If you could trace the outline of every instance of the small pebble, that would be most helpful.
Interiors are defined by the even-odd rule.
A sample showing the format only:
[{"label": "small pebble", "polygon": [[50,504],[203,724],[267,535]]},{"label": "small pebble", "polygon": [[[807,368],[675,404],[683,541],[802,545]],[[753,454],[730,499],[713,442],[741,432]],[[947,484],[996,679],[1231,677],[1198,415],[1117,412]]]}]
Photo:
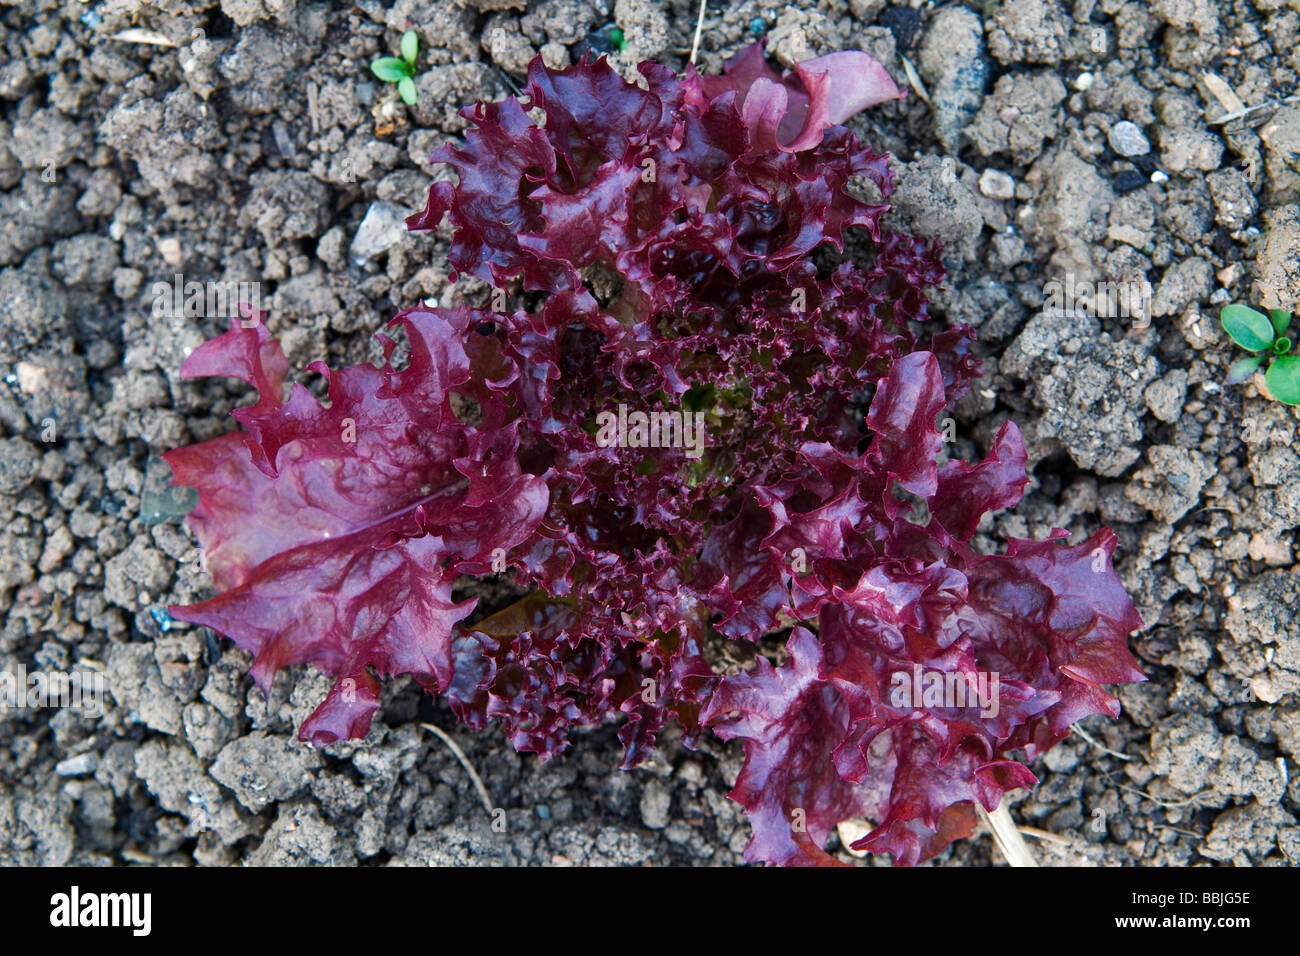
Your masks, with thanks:
[{"label": "small pebble", "polygon": [[1140,188],[1146,184],[1146,177],[1139,171],[1131,168],[1122,170],[1114,177],[1113,186],[1116,191],[1122,194]]},{"label": "small pebble", "polygon": [[907,51],[913,48],[923,25],[923,21],[920,13],[908,6],[887,6],[877,17],[878,25],[888,28],[894,36],[897,47],[900,51]]},{"label": "small pebble", "polygon": [[980,176],[979,185],[980,191],[984,196],[1000,200],[1008,200],[1014,197],[1015,189],[1015,182],[1013,178],[1000,170],[992,169],[986,169]]},{"label": "small pebble", "polygon": [[1169,176],[1157,168],[1151,175],[1150,179],[1152,183],[1160,184],[1168,181]]},{"label": "small pebble", "polygon": [[1073,85],[1076,90],[1083,92],[1091,88],[1094,82],[1094,75],[1089,72],[1082,72],[1075,80]]},{"label": "small pebble", "polygon": [[403,241],[407,233],[402,209],[389,202],[380,200],[372,203],[357,230],[349,247],[349,255],[355,264],[362,265]]},{"label": "small pebble", "polygon": [[88,752],[64,760],[56,764],[55,769],[56,774],[60,776],[78,776],[95,772],[98,766],[98,755],[93,752]]},{"label": "small pebble", "polygon": [[1112,126],[1108,136],[1108,140],[1112,149],[1117,153],[1126,157],[1145,156],[1151,151],[1150,143],[1137,125],[1129,121],[1122,121]]},{"label": "small pebble", "polygon": [[15,367],[16,375],[16,380],[20,390],[28,394],[35,394],[43,390],[47,384],[48,374],[44,368],[21,360]]},{"label": "small pebble", "polygon": [[157,250],[167,265],[174,266],[179,265],[182,260],[182,251],[180,243],[178,239],[174,237],[167,237],[157,241]]}]

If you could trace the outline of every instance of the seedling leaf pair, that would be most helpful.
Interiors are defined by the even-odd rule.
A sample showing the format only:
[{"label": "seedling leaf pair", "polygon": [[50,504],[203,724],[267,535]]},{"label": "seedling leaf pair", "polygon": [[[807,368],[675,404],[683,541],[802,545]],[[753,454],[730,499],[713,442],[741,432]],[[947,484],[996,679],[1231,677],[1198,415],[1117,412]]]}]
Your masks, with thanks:
[{"label": "seedling leaf pair", "polygon": [[402,35],[399,47],[400,57],[382,57],[372,62],[370,66],[372,73],[381,81],[396,84],[400,96],[407,105],[414,105],[418,97],[414,81],[415,71],[415,63],[418,52],[418,35],[414,30],[408,30]]},{"label": "seedling leaf pair", "polygon": [[1237,360],[1230,366],[1227,376],[1227,384],[1238,384],[1252,377],[1265,361],[1271,359],[1271,363],[1265,376],[1265,384],[1269,392],[1278,400],[1290,405],[1300,405],[1300,357],[1291,355],[1292,339],[1286,335],[1292,318],[1290,313],[1281,309],[1271,309],[1267,315],[1242,304],[1230,304],[1221,310],[1220,321],[1225,331],[1235,343],[1253,354]]}]

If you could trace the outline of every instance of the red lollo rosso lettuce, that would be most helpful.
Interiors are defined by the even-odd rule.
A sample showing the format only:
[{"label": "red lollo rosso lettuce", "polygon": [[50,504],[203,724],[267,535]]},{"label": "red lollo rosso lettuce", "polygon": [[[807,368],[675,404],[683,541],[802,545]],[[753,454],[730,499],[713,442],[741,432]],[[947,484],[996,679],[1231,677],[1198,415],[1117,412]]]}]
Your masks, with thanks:
[{"label": "red lollo rosso lettuce", "polygon": [[[366,734],[385,677],[407,673],[475,728],[498,720],[517,749],[548,757],[566,748],[569,731],[620,716],[625,768],[645,760],[663,726],[676,720],[691,746],[706,729],[743,743],[747,759],[733,794],[754,827],[746,858],[781,864],[836,863],[823,846],[839,821],[866,816],[877,826],[854,846],[916,864],[973,830],[976,801],[991,811],[1006,791],[1037,782],[1015,753],[1031,760],[1057,743],[1082,716],[1119,711],[1103,685],[1143,679],[1125,645],[1140,621],[1109,560],[1116,538],[1105,529],[1083,544],[1011,540],[1004,555],[979,555],[968,545],[985,513],[1015,505],[1026,482],[1026,449],[1013,423],[1004,425],[985,461],[937,465],[943,440],[935,424],[979,372],[965,327],[919,338],[928,288],[944,278],[935,247],[882,226],[883,206],[860,201],[850,187],[861,178],[887,198],[893,183],[887,164],[840,124],[857,110],[901,94],[865,53],[834,53],[779,76],[754,46],[712,78],[641,63],[642,86],[625,82],[602,60],[555,71],[534,60],[523,100],[513,99],[466,108],[472,131],[435,154],[460,180],[436,183],[411,228],[432,229],[450,214],[452,267],[540,305],[513,311],[418,307],[399,314],[410,358],[398,368],[394,342],[384,336],[386,364],[328,371],[328,405],[295,383],[285,396],[287,361],[263,328],[238,324],[189,356],[183,374],[236,376],[257,388],[258,403],[234,413],[246,430],[168,453],[176,481],[200,490],[189,521],[202,546],[217,596],[171,614],[223,633],[254,655],[253,674],[263,689],[282,666],[312,663],[336,680],[299,735],[318,744]],[[474,602],[452,599],[457,577],[491,575],[507,567],[530,596],[470,626]],[[756,645],[787,635],[781,663],[723,676],[710,663],[728,640]],[[859,262],[841,255],[849,229],[869,249]],[[899,698],[900,674],[917,679],[918,695]],[[929,506],[921,525],[899,488]]]}]

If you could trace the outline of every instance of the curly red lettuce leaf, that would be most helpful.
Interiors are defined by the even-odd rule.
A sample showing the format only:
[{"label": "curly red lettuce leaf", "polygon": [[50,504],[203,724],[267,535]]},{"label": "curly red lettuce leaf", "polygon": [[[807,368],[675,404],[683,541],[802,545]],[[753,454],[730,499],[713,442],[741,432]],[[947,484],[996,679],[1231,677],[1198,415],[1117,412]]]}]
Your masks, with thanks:
[{"label": "curly red lettuce leaf", "polygon": [[851,716],[835,688],[821,677],[823,650],[816,636],[802,628],[795,628],[787,642],[788,660],[778,669],[760,656],[753,671],[738,677],[722,679],[701,717],[723,740],[742,739],[747,759],[730,796],[744,807],[754,835],[746,849],[746,860],[782,865],[835,865],[839,863],[822,848],[838,821],[863,815],[869,809],[863,790],[839,776],[825,743],[843,738],[849,729]]},{"label": "curly red lettuce leaf", "polygon": [[[877,824],[854,848],[891,853],[899,863],[914,864],[930,858],[974,826],[973,804],[994,810],[1005,792],[1037,782],[1012,753],[1023,748],[1030,760],[1059,741],[1073,722],[1092,714],[1118,715],[1118,703],[1101,685],[1143,680],[1125,640],[1142,622],[1109,562],[1116,540],[1108,530],[1079,545],[1012,539],[1004,555],[977,556],[965,544],[986,512],[1015,504],[1025,483],[1023,442],[1010,422],[999,433],[992,454],[975,466],[954,462],[936,471],[931,450],[944,387],[935,359],[915,352],[893,366],[866,416],[877,432],[867,453],[855,458],[821,445],[804,448],[829,487],[872,488],[843,514],[835,536],[808,534],[809,551],[823,558],[848,554],[859,531],[857,582],[843,587],[840,562],[812,561],[803,581],[774,563],[770,574],[809,596],[796,611],[817,621],[817,638],[798,628],[787,645],[791,658],[775,672],[762,660],[755,672],[722,678],[702,718],[726,738],[743,738],[748,758],[733,797],[744,806],[755,831],[748,858],[802,864],[826,862],[823,840],[847,816],[866,816]],[[894,499],[880,494],[883,478],[927,494],[932,523],[924,528],[906,519]],[[774,526],[817,528],[820,508],[795,518],[773,500]]]},{"label": "curly red lettuce leaf", "polygon": [[234,414],[248,429],[165,454],[176,482],[199,490],[199,503],[188,517],[219,595],[197,605],[170,608],[173,617],[214,628],[254,655],[252,674],[265,691],[280,667],[311,663],[337,679],[329,696],[301,728],[301,737],[319,742],[364,735],[377,704],[377,678],[407,672],[442,687],[451,679],[450,646],[454,624],[472,611],[475,602],[454,603],[451,583],[461,568],[489,562],[494,548],[508,549],[524,540],[541,520],[549,496],[544,481],[521,472],[514,458],[517,424],[486,431],[459,423],[451,407],[451,389],[469,378],[469,363],[462,343],[468,315],[416,309],[399,316],[411,347],[406,368],[354,366],[330,374],[327,407],[298,383],[280,400],[287,364],[262,324],[245,329],[236,321],[229,332],[199,347],[182,367],[183,376],[230,375],[258,387],[259,402]]},{"label": "curly red lettuce leaf", "polygon": [[727,62],[722,76],[697,78],[704,96],[715,99],[734,91],[754,151],[800,152],[819,144],[826,130],[840,124],[866,108],[904,95],[882,64],[860,51],[842,51],[798,62],[793,73],[778,74],[767,65],[761,45],[755,43]]}]

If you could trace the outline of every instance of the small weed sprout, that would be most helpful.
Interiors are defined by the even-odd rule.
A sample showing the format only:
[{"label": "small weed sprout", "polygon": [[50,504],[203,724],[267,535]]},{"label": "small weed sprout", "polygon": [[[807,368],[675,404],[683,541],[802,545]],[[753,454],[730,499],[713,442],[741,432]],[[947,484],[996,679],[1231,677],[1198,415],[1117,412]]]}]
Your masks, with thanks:
[{"label": "small weed sprout", "polygon": [[417,100],[417,93],[414,81],[415,72],[415,63],[418,51],[418,35],[414,30],[408,30],[401,37],[399,46],[400,58],[390,56],[378,58],[369,65],[373,74],[382,81],[396,84],[401,99],[408,105],[414,105]]},{"label": "small weed sprout", "polygon": [[1230,366],[1227,377],[1227,384],[1239,384],[1252,376],[1267,359],[1271,360],[1265,376],[1265,385],[1274,398],[1288,405],[1300,405],[1300,356],[1290,354],[1293,343],[1287,333],[1292,318],[1292,314],[1282,309],[1270,309],[1267,315],[1242,304],[1230,304],[1221,311],[1220,322],[1224,330],[1235,343],[1252,354],[1239,359]]}]

